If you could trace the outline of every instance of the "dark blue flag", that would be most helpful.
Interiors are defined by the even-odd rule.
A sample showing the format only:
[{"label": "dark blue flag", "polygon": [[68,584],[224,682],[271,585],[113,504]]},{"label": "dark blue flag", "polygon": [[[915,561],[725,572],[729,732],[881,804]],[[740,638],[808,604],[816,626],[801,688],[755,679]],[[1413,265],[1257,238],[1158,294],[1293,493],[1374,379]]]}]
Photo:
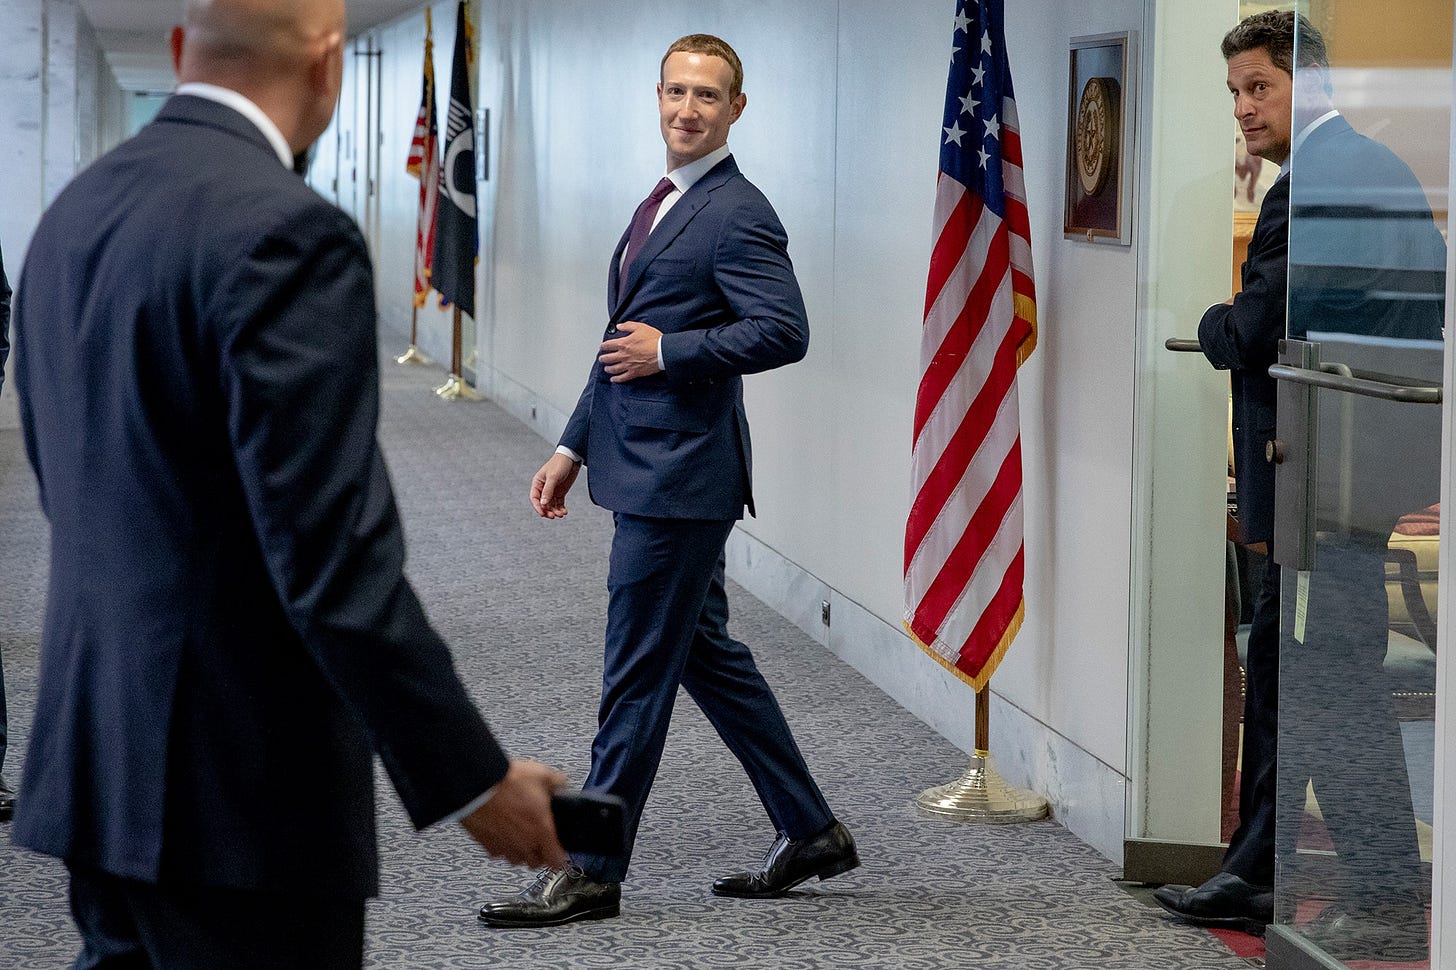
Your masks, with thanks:
[{"label": "dark blue flag", "polygon": [[473,111],[468,77],[469,47],[464,0],[458,4],[447,127],[436,212],[436,245],[430,282],[439,293],[442,307],[454,304],[467,314],[474,317],[475,264],[478,250],[476,209]]}]

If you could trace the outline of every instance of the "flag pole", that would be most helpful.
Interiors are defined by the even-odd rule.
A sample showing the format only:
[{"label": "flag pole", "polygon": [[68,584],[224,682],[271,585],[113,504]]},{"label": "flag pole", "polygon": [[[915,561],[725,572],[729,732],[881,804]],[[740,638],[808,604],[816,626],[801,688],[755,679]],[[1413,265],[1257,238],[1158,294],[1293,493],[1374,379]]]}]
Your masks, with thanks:
[{"label": "flag pole", "polygon": [[417,231],[415,249],[414,288],[410,341],[407,351],[394,359],[399,364],[427,365],[431,360],[418,349],[418,312],[429,294],[435,236],[435,199],[440,179],[440,165],[435,103],[435,90],[433,60],[433,28],[430,8],[425,7],[426,36],[424,42],[421,104],[405,170],[420,181],[420,204],[417,216]]},{"label": "flag pole", "polygon": [[417,348],[417,337],[418,305],[412,307],[412,320],[409,346],[406,352],[395,358],[397,363],[403,365],[407,364],[422,365],[430,364],[430,360]]},{"label": "flag pole", "polygon": [[450,373],[445,383],[434,392],[446,400],[479,400],[481,396],[465,383],[462,374],[462,313],[475,314],[475,274],[478,261],[478,234],[474,153],[474,121],[468,65],[471,59],[470,20],[465,0],[457,3],[455,47],[452,59],[449,121],[446,134],[445,164],[442,168],[435,223],[438,240],[429,281],[440,294],[441,305],[453,306],[452,353]]},{"label": "flag pole", "polygon": [[1028,822],[1045,818],[1049,812],[1048,802],[1035,793],[1010,786],[992,766],[989,745],[989,686],[976,691],[975,724],[975,751],[970,765],[957,781],[925,790],[915,798],[915,804],[922,813],[945,820],[992,824]]},{"label": "flag pole", "polygon": [[462,311],[458,305],[454,307],[453,319],[451,371],[445,383],[435,390],[436,394],[445,400],[480,400],[480,395],[463,380],[461,368],[462,350]]}]

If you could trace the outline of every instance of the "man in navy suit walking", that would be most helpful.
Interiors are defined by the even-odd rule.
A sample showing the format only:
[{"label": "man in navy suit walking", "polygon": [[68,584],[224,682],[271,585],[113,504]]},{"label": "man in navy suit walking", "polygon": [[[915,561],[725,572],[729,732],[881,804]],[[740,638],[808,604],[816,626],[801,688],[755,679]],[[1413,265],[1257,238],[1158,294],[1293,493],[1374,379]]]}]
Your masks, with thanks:
[{"label": "man in navy suit walking", "polygon": [[836,875],[860,864],[853,839],[832,814],[804,762],[772,692],[745,646],[728,636],[724,572],[724,544],[745,506],[753,513],[749,432],[742,397],[742,376],[802,360],[809,344],[806,311],[788,255],[785,231],[766,198],[740,174],[726,141],[746,104],[740,59],[726,41],[699,33],[675,41],[663,58],[657,93],[668,170],[619,241],[608,270],[609,321],[596,362],[556,451],[532,481],[531,500],[538,515],[552,519],[566,515],[565,496],[586,464],[592,501],[614,512],[603,689],[587,790],[620,796],[626,804],[627,848],[619,856],[574,855],[571,866],[544,871],[520,897],[483,906],[480,919],[493,926],[541,926],[616,916],[638,822],[660,760],[678,687],[685,688],[745,768],[778,833],[759,871],[725,876],[712,886],[716,895],[754,898],[779,897],[806,879]]},{"label": "man in navy suit walking", "polygon": [[550,816],[549,795],[565,778],[539,763],[508,760],[464,688],[404,574],[404,539],[376,433],[379,394],[373,271],[359,228],[290,169],[328,124],[341,86],[344,0],[191,0],[171,42],[180,85],[151,125],[77,177],[59,196],[38,226],[16,294],[15,375],[26,447],[51,527],[50,575],[35,718],[13,830],[15,843],[62,858],[70,870],[71,907],[85,946],[76,968],[358,968],[362,961],[365,898],[377,892],[373,758],[377,753],[416,827],[456,818],[491,854],[532,866],[566,863]]}]

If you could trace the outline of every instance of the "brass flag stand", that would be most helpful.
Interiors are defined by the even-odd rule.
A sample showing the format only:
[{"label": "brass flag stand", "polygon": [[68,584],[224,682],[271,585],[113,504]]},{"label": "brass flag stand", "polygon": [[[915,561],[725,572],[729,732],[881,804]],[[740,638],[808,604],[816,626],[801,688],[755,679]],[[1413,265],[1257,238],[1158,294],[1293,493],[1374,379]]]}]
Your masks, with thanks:
[{"label": "brass flag stand", "polygon": [[441,399],[477,401],[481,399],[480,395],[464,381],[461,372],[462,342],[462,312],[458,305],[454,307],[453,320],[451,371],[445,383],[434,390]]},{"label": "brass flag stand", "polygon": [[1050,809],[1046,800],[1032,792],[1010,787],[992,767],[989,746],[989,689],[984,687],[976,693],[976,727],[975,752],[969,767],[957,781],[925,790],[916,797],[915,804],[922,813],[939,818],[956,821],[995,824],[1017,823],[1038,820],[1047,816]]},{"label": "brass flag stand", "polygon": [[407,351],[403,354],[395,358],[397,363],[403,365],[411,364],[416,365],[427,365],[432,361],[417,348],[417,334],[418,304],[413,309],[410,342]]}]

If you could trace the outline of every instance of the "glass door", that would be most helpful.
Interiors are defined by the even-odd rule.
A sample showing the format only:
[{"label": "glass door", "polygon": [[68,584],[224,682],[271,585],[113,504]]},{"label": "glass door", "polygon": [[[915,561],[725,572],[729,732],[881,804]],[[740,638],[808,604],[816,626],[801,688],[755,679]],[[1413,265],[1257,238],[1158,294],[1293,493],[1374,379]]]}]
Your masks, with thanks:
[{"label": "glass door", "polygon": [[1451,0],[1392,0],[1372,19],[1370,7],[1350,0],[1300,3],[1304,16],[1296,37],[1290,178],[1288,328],[1279,367],[1278,431],[1267,452],[1277,464],[1274,557],[1281,569],[1276,837],[1276,921],[1267,938],[1270,968],[1428,966],[1434,776],[1437,552],[1439,547],[1448,172],[1451,157]]}]

